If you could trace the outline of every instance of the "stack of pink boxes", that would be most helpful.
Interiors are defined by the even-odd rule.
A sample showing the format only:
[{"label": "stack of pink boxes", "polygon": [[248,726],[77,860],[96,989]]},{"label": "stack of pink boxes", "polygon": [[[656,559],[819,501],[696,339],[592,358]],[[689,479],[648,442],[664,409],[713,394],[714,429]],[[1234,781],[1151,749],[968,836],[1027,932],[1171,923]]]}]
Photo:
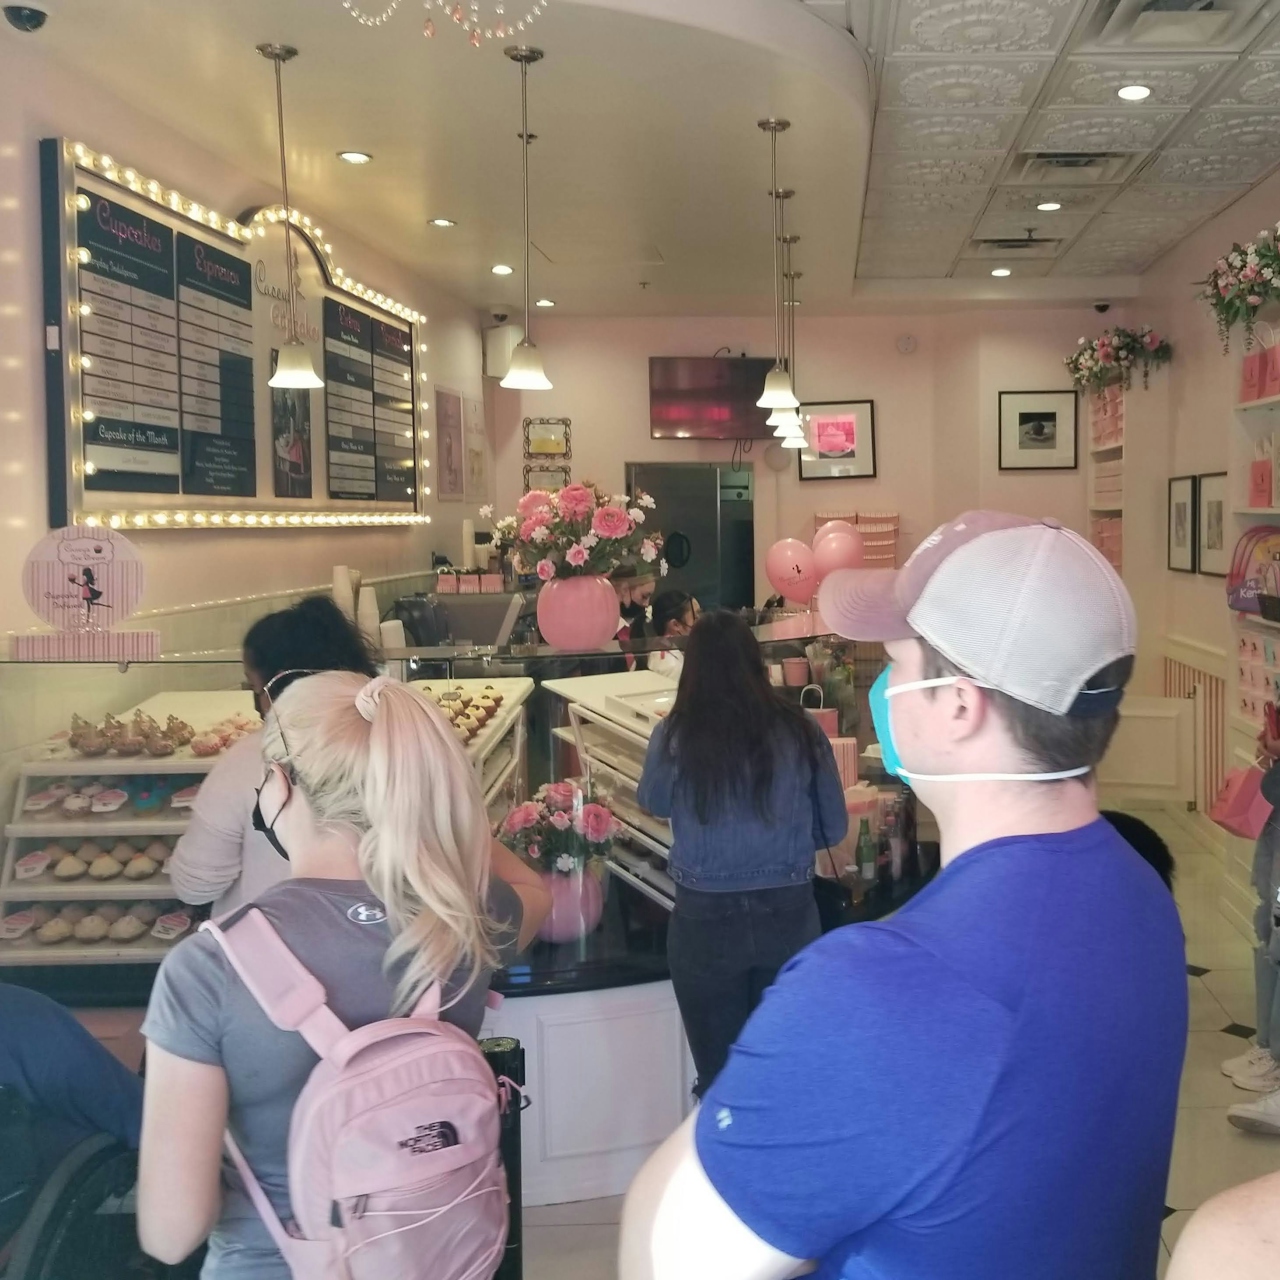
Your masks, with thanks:
[{"label": "stack of pink boxes", "polygon": [[1117,383],[1089,396],[1090,442],[1093,449],[1109,448],[1123,444],[1124,435],[1124,399],[1122,389]]},{"label": "stack of pink boxes", "polygon": [[1092,543],[1118,572],[1122,572],[1122,533],[1123,519],[1118,516],[1096,516],[1091,519],[1090,539]]},{"label": "stack of pink boxes", "polygon": [[1269,702],[1280,704],[1280,645],[1271,637],[1250,632],[1240,635],[1238,643],[1237,690],[1235,713],[1254,727],[1261,728],[1264,720],[1264,707]]}]

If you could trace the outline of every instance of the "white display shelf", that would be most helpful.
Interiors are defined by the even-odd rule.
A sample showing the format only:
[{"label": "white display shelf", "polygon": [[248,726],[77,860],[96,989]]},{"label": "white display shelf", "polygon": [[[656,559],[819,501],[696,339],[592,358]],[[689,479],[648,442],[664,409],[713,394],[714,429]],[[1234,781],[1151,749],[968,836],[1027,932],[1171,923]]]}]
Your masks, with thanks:
[{"label": "white display shelf", "polygon": [[1246,413],[1261,410],[1268,410],[1280,408],[1280,396],[1264,397],[1257,400],[1237,403],[1235,410]]},{"label": "white display shelf", "polygon": [[24,777],[82,777],[199,775],[207,774],[225,752],[209,757],[194,756],[186,749],[187,754],[156,758],[152,757],[121,757],[109,755],[93,758],[72,755],[64,746],[62,758],[32,759],[22,765],[21,772]]},{"label": "white display shelf", "polygon": [[94,880],[86,875],[74,881],[55,880],[50,872],[32,880],[12,880],[4,886],[4,900],[16,902],[75,901],[90,902],[160,900],[176,900],[177,896],[166,873],[157,873],[144,880],[126,880],[122,875],[107,881]]},{"label": "white display shelf", "polygon": [[1120,503],[1106,504],[1091,503],[1089,507],[1090,512],[1102,514],[1123,514],[1123,499]]},{"label": "white display shelf", "polygon": [[132,815],[128,817],[74,820],[60,819],[20,819],[6,826],[4,833],[8,839],[55,839],[65,837],[99,838],[150,835],[181,835],[186,829],[190,818],[157,817],[146,815]]},{"label": "white display shelf", "polygon": [[99,943],[85,943],[70,939],[64,942],[45,945],[31,941],[31,934],[15,942],[0,942],[0,967],[8,965],[61,965],[99,963],[159,963],[181,939],[163,941],[153,938],[149,932],[131,942],[124,943],[105,940]]},{"label": "white display shelf", "polygon": [[1280,518],[1280,508],[1268,507],[1253,508],[1245,507],[1233,509],[1233,514],[1242,517],[1259,517]]},{"label": "white display shelf", "polygon": [[1123,460],[1124,444],[1120,442],[1115,444],[1093,447],[1089,451],[1090,457],[1106,460]]}]

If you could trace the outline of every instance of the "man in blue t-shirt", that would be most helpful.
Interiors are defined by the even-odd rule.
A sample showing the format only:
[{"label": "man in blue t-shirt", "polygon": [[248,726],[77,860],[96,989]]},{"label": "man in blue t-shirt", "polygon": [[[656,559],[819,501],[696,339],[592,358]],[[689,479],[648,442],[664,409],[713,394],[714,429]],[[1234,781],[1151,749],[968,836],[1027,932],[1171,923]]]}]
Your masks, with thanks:
[{"label": "man in blue t-shirt", "polygon": [[893,918],[830,933],[791,962],[745,1029],[700,1110],[648,1163],[628,1195],[621,1245],[621,1280],[779,1280],[811,1265],[827,1280],[1153,1280],[1187,1022],[1184,944],[1173,900],[1156,874],[1098,814],[1092,774],[1110,742],[1137,641],[1133,606],[1119,578],[1093,546],[1055,522],[973,511],[929,536],[900,572],[850,570],[828,576],[819,593],[821,615],[842,636],[884,642],[892,664],[871,689],[871,707],[886,769],[908,781],[939,821],[944,871]]}]

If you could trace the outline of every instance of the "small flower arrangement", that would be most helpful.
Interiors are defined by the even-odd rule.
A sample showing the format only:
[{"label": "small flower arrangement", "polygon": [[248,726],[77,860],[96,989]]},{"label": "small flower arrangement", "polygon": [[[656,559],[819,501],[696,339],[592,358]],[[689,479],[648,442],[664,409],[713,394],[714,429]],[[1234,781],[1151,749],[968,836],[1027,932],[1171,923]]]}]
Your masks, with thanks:
[{"label": "small flower arrangement", "polygon": [[1107,330],[1092,342],[1081,336],[1076,350],[1064,360],[1076,385],[1094,392],[1117,380],[1126,390],[1130,389],[1134,367],[1141,366],[1144,387],[1148,387],[1150,370],[1170,362],[1173,355],[1171,344],[1153,331],[1149,325],[1136,330],[1119,327]]},{"label": "small flower arrangement", "polygon": [[1255,241],[1242,245],[1236,243],[1224,257],[1219,258],[1204,283],[1205,288],[1200,297],[1212,307],[1225,354],[1229,349],[1230,330],[1239,323],[1244,327],[1246,351],[1252,347],[1258,310],[1269,303],[1280,302],[1280,224],[1273,230],[1263,229]]},{"label": "small flower arrangement", "polygon": [[[665,577],[667,566],[661,555],[663,540],[660,532],[645,530],[647,513],[656,507],[652,496],[638,490],[632,499],[622,496],[608,497],[592,483],[574,483],[554,491],[532,490],[519,500],[516,515],[504,517],[493,524],[499,540],[509,540],[524,571],[533,571],[544,583],[552,578],[607,574],[623,566],[658,562],[659,573]],[[480,508],[481,518],[492,519],[493,507]]]},{"label": "small flower arrangement", "polygon": [[620,825],[608,807],[588,800],[581,788],[570,781],[545,785],[537,791],[533,799],[513,808],[502,822],[498,832],[502,842],[547,870],[568,874],[582,871],[588,860],[606,853]]}]

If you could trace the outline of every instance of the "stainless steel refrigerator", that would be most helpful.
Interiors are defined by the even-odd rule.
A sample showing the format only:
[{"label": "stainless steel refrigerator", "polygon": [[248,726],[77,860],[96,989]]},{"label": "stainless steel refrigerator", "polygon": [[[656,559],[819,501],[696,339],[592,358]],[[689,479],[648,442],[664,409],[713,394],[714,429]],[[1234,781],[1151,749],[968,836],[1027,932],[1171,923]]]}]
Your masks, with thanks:
[{"label": "stainless steel refrigerator", "polygon": [[669,574],[658,589],[679,588],[695,596],[703,608],[741,608],[754,606],[754,536],[753,513],[754,478],[750,463],[736,469],[726,464],[628,463],[625,470],[628,492],[638,488],[650,494],[657,504],[650,518],[666,539]]}]

